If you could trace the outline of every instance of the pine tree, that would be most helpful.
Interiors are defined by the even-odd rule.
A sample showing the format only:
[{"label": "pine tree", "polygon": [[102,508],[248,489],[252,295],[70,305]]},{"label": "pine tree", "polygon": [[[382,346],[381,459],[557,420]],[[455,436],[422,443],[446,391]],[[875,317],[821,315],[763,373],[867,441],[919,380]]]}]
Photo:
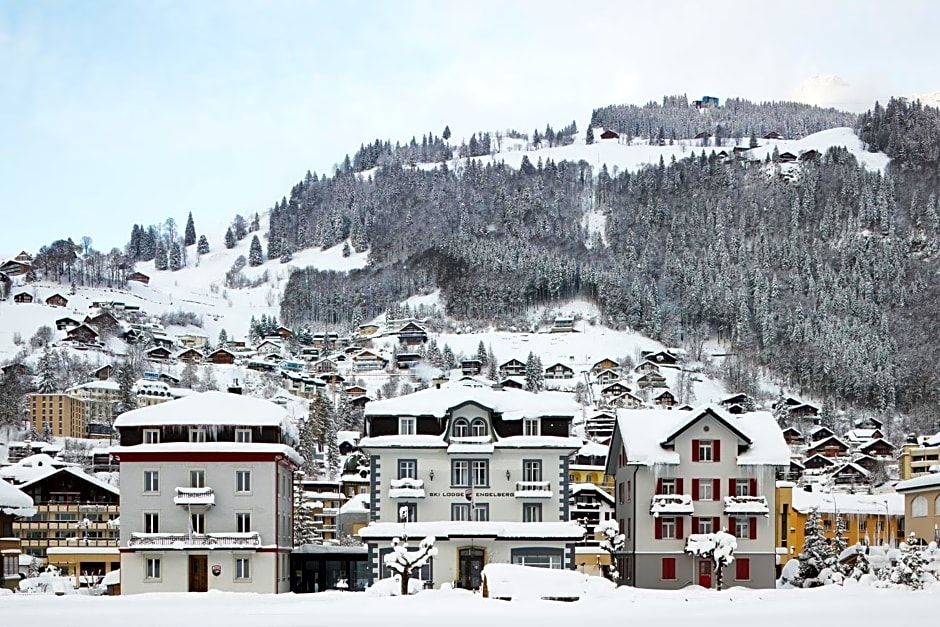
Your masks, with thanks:
[{"label": "pine tree", "polygon": [[493,381],[498,381],[499,374],[497,360],[491,345],[488,350],[487,378]]},{"label": "pine tree", "polygon": [[839,558],[846,549],[848,545],[845,535],[847,528],[847,524],[845,518],[839,514],[836,521],[835,532],[832,542],[832,554],[829,566],[835,571],[841,574],[845,574],[843,566],[839,561]]},{"label": "pine tree", "polygon": [[454,370],[457,366],[456,358],[452,350],[449,345],[445,344],[442,354],[442,361],[443,369],[448,370]]},{"label": "pine tree", "polygon": [[220,330],[218,337],[218,348],[226,348],[228,345],[228,336],[226,331],[224,328]]},{"label": "pine tree", "polygon": [[154,266],[156,270],[164,271],[168,269],[168,262],[166,249],[161,241],[157,241],[155,249]]},{"label": "pine tree", "polygon": [[244,218],[240,214],[236,214],[232,226],[234,237],[239,241],[245,238],[247,234],[247,224]]},{"label": "pine tree", "polygon": [[200,235],[198,241],[197,249],[197,253],[201,255],[206,254],[210,251],[209,243],[205,235]]},{"label": "pine tree", "polygon": [[832,557],[832,550],[823,532],[819,513],[817,509],[813,509],[807,517],[804,527],[804,544],[801,552],[798,557],[800,564],[798,582],[801,587],[817,587],[821,585],[818,578],[822,570],[829,564]]},{"label": "pine tree", "polygon": [[342,255],[345,259],[345,257],[350,257],[351,255],[351,250],[350,246],[349,241],[344,241],[342,249]]},{"label": "pine tree", "polygon": [[528,356],[526,364],[525,386],[525,390],[535,393],[542,391],[544,387],[544,374],[542,364],[540,358],[536,356],[532,351]]},{"label": "pine tree", "polygon": [[893,583],[907,586],[915,590],[923,589],[927,571],[928,561],[924,555],[923,547],[916,545],[916,535],[912,532],[907,542],[901,543],[900,548],[900,556],[894,568],[890,570],[889,580]]},{"label": "pine tree", "polygon": [[249,232],[255,232],[260,230],[260,215],[256,211],[251,220],[251,223],[249,228]]},{"label": "pine tree", "polygon": [[257,235],[254,235],[251,242],[248,261],[249,265],[255,267],[261,265],[264,261],[263,253],[260,241]]},{"label": "pine tree", "polygon": [[312,510],[311,504],[306,501],[303,484],[304,474],[301,470],[294,473],[293,486],[293,546],[298,547],[308,544],[320,543],[322,538]]},{"label": "pine tree", "polygon": [[180,387],[190,389],[198,389],[199,383],[198,371],[194,361],[188,360],[181,373],[180,380]]},{"label": "pine tree", "polygon": [[589,125],[586,132],[586,144],[590,145],[594,143],[595,139],[593,131],[593,128]]},{"label": "pine tree", "polygon": [[182,251],[179,243],[175,241],[171,244],[169,255],[169,269],[172,271],[179,271],[182,267]]},{"label": "pine tree", "polygon": [[229,227],[226,232],[224,239],[224,244],[227,249],[231,249],[235,247],[236,241],[234,234],[231,227]]},{"label": "pine tree", "polygon": [[449,140],[451,136],[451,131],[449,127],[449,125],[445,125],[445,127],[443,131],[442,136],[445,141]]},{"label": "pine tree", "polygon": [[759,145],[755,132],[752,130],[750,136],[748,145],[750,150],[758,147]]},{"label": "pine tree", "polygon": [[39,360],[37,366],[37,388],[40,393],[47,394],[54,393],[59,390],[58,361],[58,355],[51,349],[47,346]]},{"label": "pine tree", "polygon": [[188,246],[196,244],[196,233],[193,219],[192,212],[189,213],[184,233],[184,246]]},{"label": "pine tree", "polygon": [[481,362],[481,367],[486,367],[488,364],[488,358],[486,349],[484,344],[482,340],[478,344],[477,350],[476,359]]},{"label": "pine tree", "polygon": [[119,364],[116,370],[116,380],[119,387],[117,404],[115,408],[115,414],[119,415],[137,408],[137,400],[134,392],[134,388],[137,378],[137,374],[131,362],[126,360]]},{"label": "pine tree", "polygon": [[340,459],[341,455],[339,449],[338,437],[339,423],[338,425],[339,417],[336,411],[334,410],[329,412],[325,436],[326,442],[326,475],[328,480],[334,481],[339,479]]}]

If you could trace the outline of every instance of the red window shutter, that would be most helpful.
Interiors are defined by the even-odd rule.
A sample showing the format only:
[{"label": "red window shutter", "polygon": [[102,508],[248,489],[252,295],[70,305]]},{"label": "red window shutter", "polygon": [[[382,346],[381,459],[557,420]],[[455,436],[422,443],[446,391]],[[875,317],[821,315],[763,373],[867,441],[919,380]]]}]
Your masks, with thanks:
[{"label": "red window shutter", "polygon": [[734,536],[737,537],[736,528],[736,518],[734,517],[729,517],[729,533]]},{"label": "red window shutter", "polygon": [[668,556],[667,558],[662,558],[662,580],[675,580],[676,576],[676,559]]},{"label": "red window shutter", "polygon": [[721,521],[720,517],[713,517],[712,522],[712,532],[715,533],[721,531],[721,526],[720,528]]},{"label": "red window shutter", "polygon": [[720,487],[720,479],[713,479],[713,497],[715,501],[721,500]]},{"label": "red window shutter", "polygon": [[749,480],[749,496],[757,496],[757,481],[754,477]]},{"label": "red window shutter", "polygon": [[659,516],[655,520],[655,539],[659,540],[662,539],[662,520]]},{"label": "red window shutter", "polygon": [[717,440],[713,440],[713,462],[721,462],[720,447],[720,440],[715,439]]},{"label": "red window shutter", "polygon": [[699,440],[693,438],[692,443],[692,462],[699,462]]},{"label": "red window shutter", "polygon": [[663,484],[663,481],[660,477],[657,481],[656,486],[656,490],[655,494],[662,494],[663,492],[662,488]]},{"label": "red window shutter", "polygon": [[692,482],[692,501],[699,501],[699,479],[693,477]]},{"label": "red window shutter", "polygon": [[736,570],[735,578],[739,581],[746,581],[750,580],[749,558],[735,558]]},{"label": "red window shutter", "polygon": [[757,540],[757,534],[756,517],[749,517],[749,539],[753,540]]},{"label": "red window shutter", "polygon": [[676,539],[680,539],[684,537],[684,521],[683,517],[676,517]]},{"label": "red window shutter", "polygon": [[678,478],[675,483],[676,487],[676,494],[684,494],[683,487],[683,480],[682,478]]},{"label": "red window shutter", "polygon": [[729,478],[728,483],[728,496],[736,496],[736,478]]}]

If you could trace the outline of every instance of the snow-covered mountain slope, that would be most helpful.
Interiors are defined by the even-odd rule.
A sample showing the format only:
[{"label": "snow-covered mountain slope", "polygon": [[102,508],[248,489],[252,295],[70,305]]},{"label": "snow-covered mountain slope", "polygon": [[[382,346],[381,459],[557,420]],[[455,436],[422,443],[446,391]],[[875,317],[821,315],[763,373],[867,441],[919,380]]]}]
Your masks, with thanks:
[{"label": "snow-covered mountain slope", "polygon": [[[583,134],[579,133],[572,145],[529,149],[523,140],[503,140],[501,150],[495,154],[473,158],[481,163],[504,162],[511,167],[519,168],[525,156],[534,166],[538,159],[560,161],[585,161],[596,169],[606,164],[608,169],[634,171],[645,166],[658,164],[661,158],[668,163],[671,158],[682,159],[694,154],[733,149],[733,142],[729,141],[724,147],[701,146],[701,140],[685,139],[666,146],[651,145],[644,140],[634,140],[628,144],[625,138],[603,140],[597,139],[590,145],[586,143]],[[758,140],[761,145],[750,154],[763,159],[776,146],[780,153],[788,151],[797,153],[814,148],[822,154],[831,147],[846,147],[867,169],[883,171],[889,160],[883,153],[871,153],[866,151],[851,128],[835,128],[812,134],[798,140]],[[458,168],[465,159],[455,159],[448,163],[449,167]],[[432,169],[440,164],[417,164],[421,168]],[[596,129],[594,138],[599,138],[601,129]],[[743,138],[746,146],[747,138]]]}]

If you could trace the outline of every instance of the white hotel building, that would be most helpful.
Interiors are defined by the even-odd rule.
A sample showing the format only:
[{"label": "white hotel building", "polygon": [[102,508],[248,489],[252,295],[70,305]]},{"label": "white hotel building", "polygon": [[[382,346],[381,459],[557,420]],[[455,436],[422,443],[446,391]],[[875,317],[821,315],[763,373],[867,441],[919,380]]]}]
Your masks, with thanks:
[{"label": "white hotel building", "polygon": [[283,408],[268,401],[222,392],[207,392],[123,413],[114,424],[120,434],[120,446],[111,450],[120,462],[120,479],[122,488],[120,540],[122,593],[228,591],[274,593],[290,591],[289,558],[293,543],[292,520],[292,473],[302,460],[294,449],[296,434]]},{"label": "white hotel building", "polygon": [[569,435],[573,417],[578,408],[569,395],[550,392],[534,394],[520,390],[491,388],[475,382],[455,382],[396,398],[368,403],[365,410],[367,432],[359,447],[371,459],[371,524],[360,531],[360,536],[368,545],[372,580],[391,576],[382,562],[393,538],[408,538],[414,545],[426,536],[435,536],[438,555],[423,567],[419,577],[437,588],[444,582],[465,588],[479,588],[483,566],[489,562],[513,563],[554,568],[575,568],[575,543],[582,539],[585,529],[569,521],[568,458],[581,447],[582,441]]}]

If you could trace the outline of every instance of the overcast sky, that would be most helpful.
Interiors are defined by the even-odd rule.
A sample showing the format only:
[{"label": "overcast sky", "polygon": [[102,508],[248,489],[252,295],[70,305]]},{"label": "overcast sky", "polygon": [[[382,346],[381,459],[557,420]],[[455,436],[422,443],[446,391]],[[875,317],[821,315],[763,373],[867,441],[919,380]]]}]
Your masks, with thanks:
[{"label": "overcast sky", "polygon": [[562,126],[574,119],[583,129],[593,108],[614,103],[642,103],[666,94],[741,96],[756,100],[797,99],[860,111],[891,95],[923,94],[940,90],[936,45],[940,2],[885,1],[685,2],[426,1],[324,2],[264,1],[0,1],[0,254],[36,248],[57,238],[90,236],[103,251],[127,243],[132,223],[183,222],[191,210],[199,228],[219,225],[235,214],[266,210],[309,170],[325,173],[364,142],[378,137],[404,141],[449,124],[457,139],[480,129]]}]

